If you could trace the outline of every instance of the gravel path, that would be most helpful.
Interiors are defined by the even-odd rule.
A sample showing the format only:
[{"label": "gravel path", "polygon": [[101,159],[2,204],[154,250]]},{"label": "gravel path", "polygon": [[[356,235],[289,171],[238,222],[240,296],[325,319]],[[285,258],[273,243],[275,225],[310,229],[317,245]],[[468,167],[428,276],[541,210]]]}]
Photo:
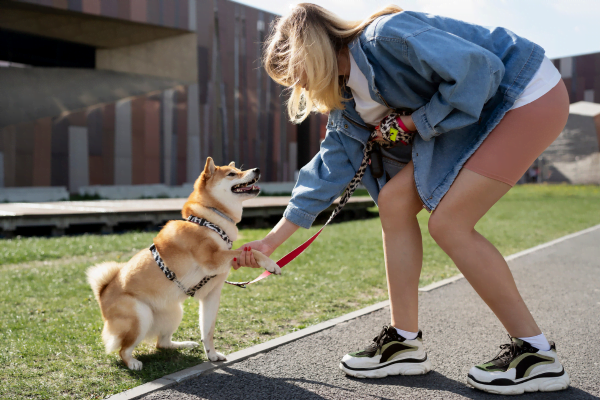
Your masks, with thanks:
[{"label": "gravel path", "polygon": [[[428,375],[408,377],[399,376],[373,380],[364,380],[347,377],[338,369],[339,359],[348,352],[364,347],[389,320],[389,307],[350,321],[217,371],[146,396],[145,400],[172,399],[205,399],[218,400],[251,399],[497,399],[501,397],[484,393],[466,386],[466,375],[471,366],[492,358],[498,350],[498,346],[507,341],[506,333],[494,316],[466,281],[462,279],[453,284],[420,295],[420,321],[433,370]],[[557,351],[572,381],[570,389],[561,392],[524,394],[518,398],[547,399],[600,399],[600,229],[513,260],[509,263],[523,297],[546,336],[557,343]]]}]

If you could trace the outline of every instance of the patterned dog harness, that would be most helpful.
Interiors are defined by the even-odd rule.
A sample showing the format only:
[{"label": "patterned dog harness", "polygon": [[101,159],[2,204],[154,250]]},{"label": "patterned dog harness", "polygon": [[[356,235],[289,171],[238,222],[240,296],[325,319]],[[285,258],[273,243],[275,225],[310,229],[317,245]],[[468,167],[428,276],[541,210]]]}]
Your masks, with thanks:
[{"label": "patterned dog harness", "polygon": [[[172,281],[187,295],[193,297],[197,291],[201,289],[208,281],[217,275],[206,276],[197,284],[191,288],[188,289],[177,279],[176,274],[167,267],[164,261],[161,257],[154,243],[149,248],[156,263],[168,279]],[[228,244],[228,248],[231,249],[233,243],[224,230],[217,225],[210,222],[204,218],[200,218],[190,215],[187,220],[198,225],[206,227],[216,232]],[[230,282],[226,281],[227,283],[234,284]]]}]

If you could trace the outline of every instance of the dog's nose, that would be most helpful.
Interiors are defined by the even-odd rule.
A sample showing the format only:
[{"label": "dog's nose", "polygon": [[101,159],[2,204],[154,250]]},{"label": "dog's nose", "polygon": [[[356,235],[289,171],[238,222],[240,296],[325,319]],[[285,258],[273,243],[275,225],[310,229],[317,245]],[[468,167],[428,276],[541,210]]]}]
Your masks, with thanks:
[{"label": "dog's nose", "polygon": [[260,169],[258,168],[254,168],[253,170],[256,174],[260,174]]}]

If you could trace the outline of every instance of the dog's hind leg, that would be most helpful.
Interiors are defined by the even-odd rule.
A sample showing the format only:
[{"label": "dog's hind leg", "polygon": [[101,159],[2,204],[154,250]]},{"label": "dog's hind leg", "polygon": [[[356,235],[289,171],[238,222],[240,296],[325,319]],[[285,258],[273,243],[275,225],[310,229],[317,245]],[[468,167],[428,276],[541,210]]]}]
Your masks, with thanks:
[{"label": "dog's hind leg", "polygon": [[191,348],[199,346],[199,343],[191,341],[186,341],[178,342],[172,341],[172,336],[181,322],[183,313],[182,304],[176,303],[172,307],[155,314],[155,324],[158,328],[158,339],[156,345],[157,348],[169,349],[184,348]]},{"label": "dog's hind leg", "polygon": [[119,354],[121,358],[130,370],[142,370],[142,362],[132,357],[132,353],[134,349],[146,336],[153,322],[153,316],[152,311],[149,306],[133,298],[126,299],[119,305],[121,309],[132,308],[126,313],[121,313],[114,321],[110,321],[112,325],[127,329],[121,329],[119,336],[121,347]]},{"label": "dog's hind leg", "polygon": [[220,301],[220,296],[224,281],[222,281],[217,285],[205,297],[200,300],[200,311],[199,322],[201,330],[202,338],[206,354],[210,361],[219,361],[226,360],[225,356],[215,350],[213,339],[216,319]]}]

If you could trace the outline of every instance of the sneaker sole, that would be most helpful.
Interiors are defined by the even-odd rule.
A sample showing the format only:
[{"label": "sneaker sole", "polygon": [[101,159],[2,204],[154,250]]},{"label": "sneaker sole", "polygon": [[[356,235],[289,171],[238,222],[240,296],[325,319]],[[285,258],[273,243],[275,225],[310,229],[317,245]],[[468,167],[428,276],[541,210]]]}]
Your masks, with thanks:
[{"label": "sneaker sole", "polygon": [[534,378],[528,381],[512,385],[504,385],[500,386],[496,385],[490,385],[476,380],[469,373],[467,380],[468,384],[480,390],[494,394],[511,395],[517,395],[522,394],[525,392],[535,392],[537,391],[546,392],[563,390],[569,387],[570,381],[569,375],[563,370],[563,375],[556,377],[546,377]]},{"label": "sneaker sole", "polygon": [[358,378],[383,378],[390,375],[421,375],[425,374],[431,370],[431,364],[428,358],[421,362],[407,362],[402,360],[389,364],[385,366],[371,369],[353,369],[349,367],[343,362],[339,363],[339,368],[348,375]]}]

